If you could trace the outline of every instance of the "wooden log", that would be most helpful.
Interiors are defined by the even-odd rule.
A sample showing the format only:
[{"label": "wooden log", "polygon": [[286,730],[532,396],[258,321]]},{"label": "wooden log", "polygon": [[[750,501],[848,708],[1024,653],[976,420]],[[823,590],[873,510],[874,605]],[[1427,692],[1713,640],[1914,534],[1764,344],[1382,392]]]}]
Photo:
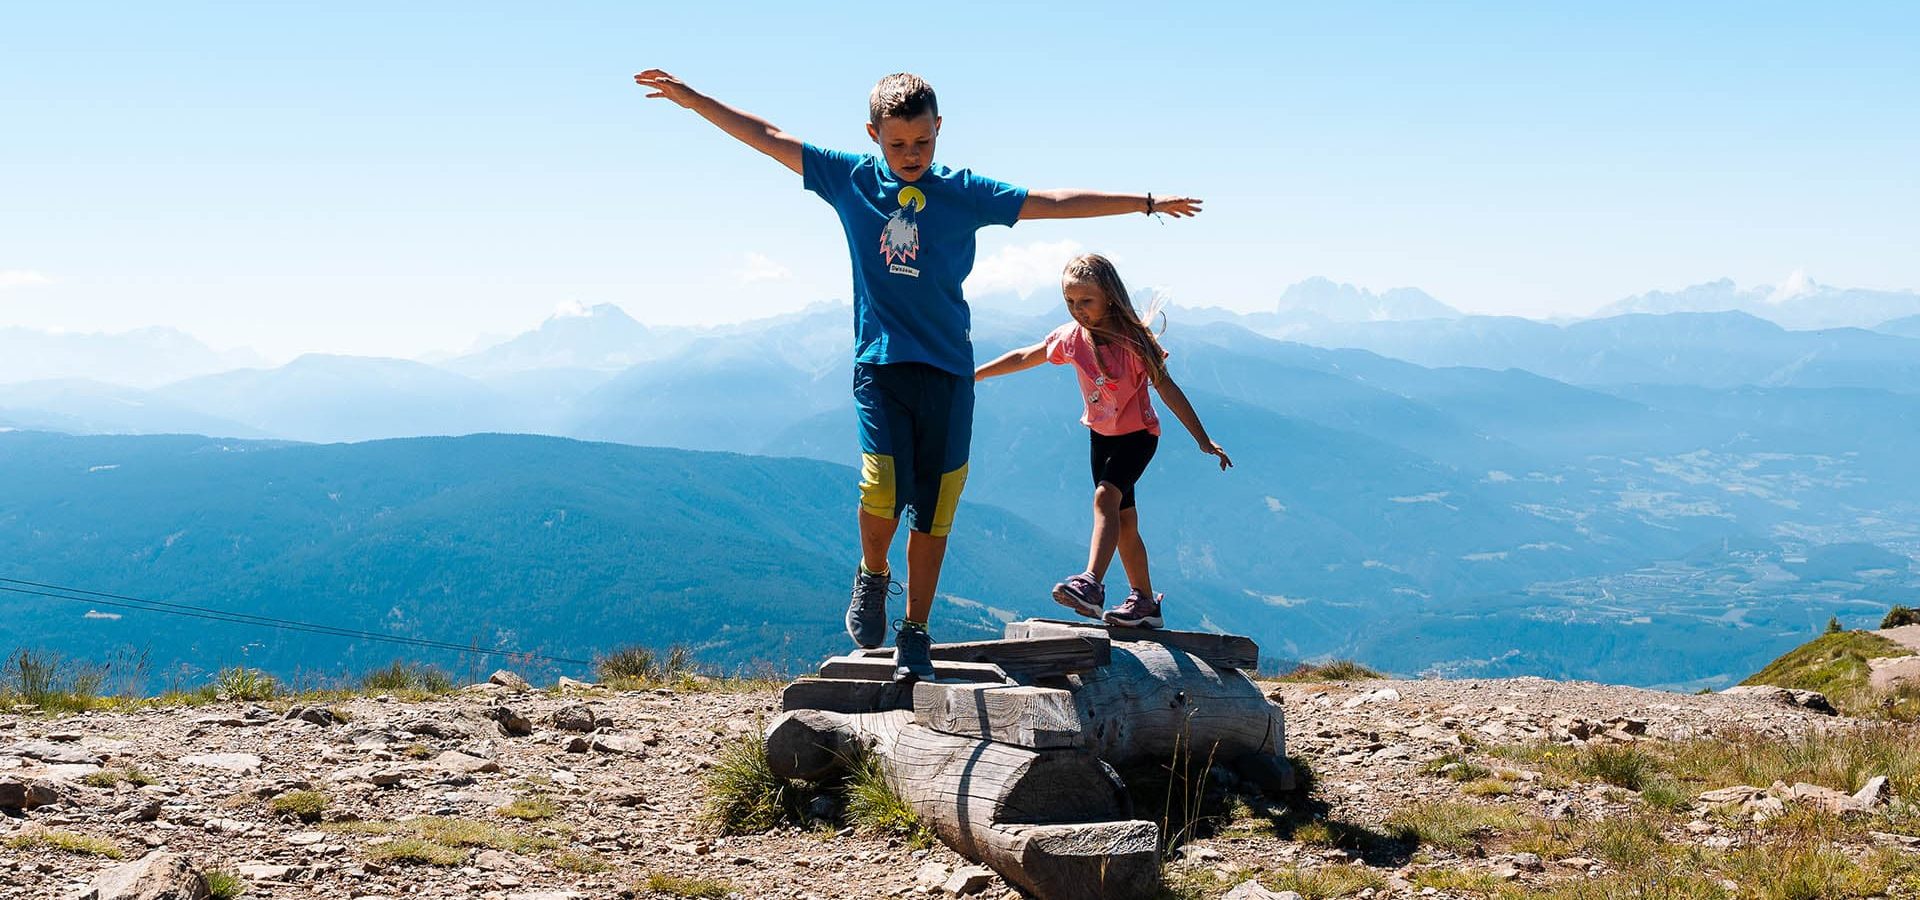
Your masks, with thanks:
[{"label": "wooden log", "polygon": [[912,685],[887,681],[815,678],[801,678],[787,685],[782,692],[782,710],[816,709],[845,713],[869,712],[912,708]]},{"label": "wooden log", "polygon": [[1100,823],[998,826],[988,829],[984,836],[993,846],[987,855],[1006,860],[1017,877],[1002,871],[1002,876],[1047,900],[1137,900],[1160,897],[1159,827],[1152,822],[1137,820]]},{"label": "wooden log", "polygon": [[942,733],[995,741],[1033,749],[1079,746],[1082,738],[1080,714],[1070,691],[1023,686],[975,684],[960,685],[921,683],[914,687],[913,702],[916,723]]},{"label": "wooden log", "polygon": [[[1041,637],[970,642],[936,643],[931,646],[930,656],[937,663],[942,661],[997,664],[1011,677],[1028,680],[1086,672],[1107,664],[1110,659],[1110,642],[1104,634],[1090,631],[1085,634],[1064,634]],[[857,651],[854,656],[893,659],[893,648],[883,647]]]},{"label": "wooden log", "polygon": [[1180,751],[1197,764],[1212,760],[1217,764],[1229,764],[1244,756],[1284,756],[1284,720],[1281,708],[1267,699],[1259,687],[1238,668],[1217,668],[1195,656],[1156,641],[1116,642],[1110,665],[1075,679],[1079,683],[1073,694],[1081,716],[1082,746],[1114,766],[1164,762]]},{"label": "wooden log", "polygon": [[855,745],[876,756],[894,792],[911,805],[948,845],[1041,897],[1148,897],[1157,886],[1158,832],[1151,822],[1130,821],[1130,802],[1114,770],[1089,754],[1075,749],[1033,749],[945,734],[908,722],[905,713],[845,714],[800,709],[783,714],[768,727],[768,753],[776,775],[802,778],[828,760],[846,760]]},{"label": "wooden log", "polygon": [[[829,658],[820,668],[819,675],[823,678],[880,681],[893,681],[895,667],[892,658],[847,656]],[[936,680],[991,683],[1009,683],[1006,671],[992,664],[942,661],[935,660],[934,667]]]},{"label": "wooden log", "polygon": [[1005,634],[1008,639],[1027,639],[1045,637],[1102,635],[1114,642],[1154,642],[1174,647],[1206,660],[1217,668],[1230,668],[1253,671],[1258,667],[1259,653],[1257,644],[1245,636],[1159,629],[1129,628],[1099,624],[1093,622],[1046,619],[1032,619],[1007,624]]}]

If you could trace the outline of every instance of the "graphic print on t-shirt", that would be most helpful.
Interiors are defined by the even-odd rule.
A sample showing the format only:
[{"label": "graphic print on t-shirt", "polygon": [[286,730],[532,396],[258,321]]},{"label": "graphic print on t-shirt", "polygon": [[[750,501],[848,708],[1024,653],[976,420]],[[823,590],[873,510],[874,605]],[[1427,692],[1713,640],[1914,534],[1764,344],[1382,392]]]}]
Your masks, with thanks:
[{"label": "graphic print on t-shirt", "polygon": [[905,261],[916,260],[920,247],[918,213],[925,208],[927,201],[923,192],[916,187],[908,186],[901,189],[897,197],[899,208],[889,217],[882,230],[879,243],[882,257],[888,264],[890,273],[915,277],[920,275],[919,269],[906,265]]}]

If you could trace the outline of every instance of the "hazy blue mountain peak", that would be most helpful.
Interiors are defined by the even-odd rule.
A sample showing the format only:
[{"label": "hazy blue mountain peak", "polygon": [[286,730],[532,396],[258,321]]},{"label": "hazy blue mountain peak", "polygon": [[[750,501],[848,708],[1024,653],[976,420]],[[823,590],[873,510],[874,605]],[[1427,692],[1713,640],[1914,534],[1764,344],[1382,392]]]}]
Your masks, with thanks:
[{"label": "hazy blue mountain peak", "polygon": [[1459,317],[1461,313],[1417,288],[1405,287],[1390,289],[1380,294],[1352,284],[1334,282],[1324,277],[1314,276],[1287,288],[1278,302],[1277,312],[1283,316],[1309,316],[1335,322],[1391,321]]},{"label": "hazy blue mountain peak", "polygon": [[1920,314],[1920,293],[1836,287],[1818,282],[1798,270],[1778,285],[1757,285],[1741,290],[1730,277],[1693,285],[1674,291],[1652,291],[1622,299],[1595,312],[1594,319],[1633,313],[1662,314],[1685,312],[1712,312],[1739,311],[1763,318],[1792,330],[1817,330],[1846,327],[1871,328],[1890,320]]}]

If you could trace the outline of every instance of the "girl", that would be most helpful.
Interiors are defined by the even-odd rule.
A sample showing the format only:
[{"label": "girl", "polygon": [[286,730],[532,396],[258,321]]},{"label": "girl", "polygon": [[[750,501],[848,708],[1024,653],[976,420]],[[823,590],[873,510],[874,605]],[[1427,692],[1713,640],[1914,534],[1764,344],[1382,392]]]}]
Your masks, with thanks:
[{"label": "girl", "polygon": [[[975,381],[1032,368],[1044,362],[1073,365],[1084,402],[1083,422],[1090,430],[1092,475],[1095,483],[1093,527],[1087,569],[1054,586],[1053,599],[1087,617],[1129,627],[1162,627],[1161,596],[1152,590],[1146,550],[1138,531],[1134,487],[1155,452],[1161,427],[1146,388],[1150,383],[1197,442],[1201,452],[1218,457],[1222,471],[1232,465],[1227,453],[1210,439],[1187,399],[1166,371],[1165,352],[1148,326],[1158,305],[1144,318],[1137,313],[1113,264],[1101,255],[1087,254],[1070,261],[1063,274],[1062,291],[1073,321],[1053,331],[1041,343],[1012,351],[976,369]],[[1119,608],[1106,612],[1103,579],[1117,549],[1132,590]]]}]

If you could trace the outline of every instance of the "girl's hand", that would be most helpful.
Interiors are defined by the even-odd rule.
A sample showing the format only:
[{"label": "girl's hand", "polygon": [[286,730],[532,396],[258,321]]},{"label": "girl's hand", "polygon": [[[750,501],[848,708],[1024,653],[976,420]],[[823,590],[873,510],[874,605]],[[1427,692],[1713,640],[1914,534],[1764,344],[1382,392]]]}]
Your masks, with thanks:
[{"label": "girl's hand", "polygon": [[691,108],[693,99],[699,95],[674,76],[660,69],[649,69],[633,76],[636,83],[652,90],[646,96],[650,98],[665,98],[678,105]]},{"label": "girl's hand", "polygon": [[1232,467],[1232,463],[1226,451],[1219,444],[1208,441],[1200,445],[1202,452],[1211,455],[1218,457],[1220,469],[1223,471]]},{"label": "girl's hand", "polygon": [[1181,196],[1170,196],[1166,197],[1154,196],[1152,204],[1152,212],[1158,214],[1162,213],[1177,218],[1196,216],[1201,210],[1203,200]]}]

